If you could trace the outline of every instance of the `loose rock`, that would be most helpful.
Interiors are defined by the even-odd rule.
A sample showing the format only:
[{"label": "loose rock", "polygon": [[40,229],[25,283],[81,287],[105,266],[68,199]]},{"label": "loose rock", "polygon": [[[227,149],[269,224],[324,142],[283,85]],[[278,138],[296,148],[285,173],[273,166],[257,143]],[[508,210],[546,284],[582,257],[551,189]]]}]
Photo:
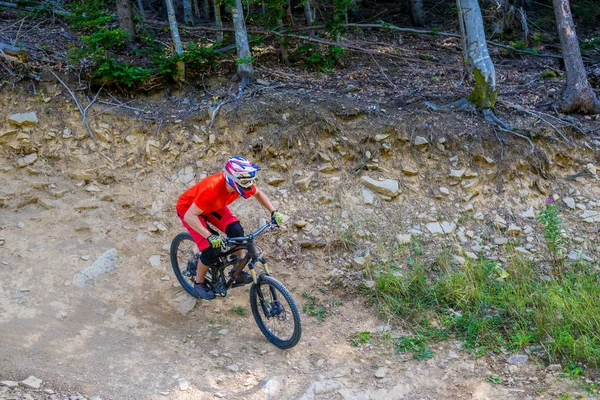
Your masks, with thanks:
[{"label": "loose rock", "polygon": [[13,114],[8,117],[8,122],[16,126],[32,126],[37,125],[39,121],[35,112],[32,111],[30,112]]}]

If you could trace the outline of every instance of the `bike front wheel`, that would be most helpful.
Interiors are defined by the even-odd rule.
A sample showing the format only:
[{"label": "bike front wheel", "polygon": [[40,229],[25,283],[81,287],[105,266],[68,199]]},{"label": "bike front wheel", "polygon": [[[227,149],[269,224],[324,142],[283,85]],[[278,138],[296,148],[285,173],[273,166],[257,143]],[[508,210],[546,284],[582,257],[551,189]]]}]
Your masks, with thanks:
[{"label": "bike front wheel", "polygon": [[283,284],[270,276],[262,275],[258,278],[258,283],[252,285],[250,289],[250,304],[253,315],[259,328],[268,340],[276,346],[283,349],[288,349],[296,345],[300,340],[302,331],[300,315],[296,303],[291,294]]}]

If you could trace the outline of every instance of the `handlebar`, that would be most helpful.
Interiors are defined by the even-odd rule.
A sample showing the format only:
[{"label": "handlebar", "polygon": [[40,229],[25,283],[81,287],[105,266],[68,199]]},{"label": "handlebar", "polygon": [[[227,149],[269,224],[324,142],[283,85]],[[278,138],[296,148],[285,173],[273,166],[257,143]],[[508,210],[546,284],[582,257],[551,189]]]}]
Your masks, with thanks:
[{"label": "handlebar", "polygon": [[225,243],[228,246],[234,244],[241,244],[245,242],[248,242],[253,240],[267,230],[271,230],[275,228],[275,227],[279,227],[273,218],[272,220],[267,223],[261,227],[255,232],[248,235],[241,237],[226,238]]}]

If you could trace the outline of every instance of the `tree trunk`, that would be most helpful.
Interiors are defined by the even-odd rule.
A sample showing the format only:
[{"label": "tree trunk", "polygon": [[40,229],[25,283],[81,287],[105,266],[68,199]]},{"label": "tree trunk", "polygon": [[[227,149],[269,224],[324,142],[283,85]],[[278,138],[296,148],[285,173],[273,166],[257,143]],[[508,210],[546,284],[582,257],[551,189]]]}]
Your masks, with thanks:
[{"label": "tree trunk", "polygon": [[489,109],[494,107],[497,97],[497,92],[494,66],[488,52],[481,11],[477,0],[457,0],[457,6],[459,11],[462,15],[466,36],[466,40],[468,48],[468,57],[473,69],[473,73],[475,80],[475,86],[473,90],[466,98],[479,109]]},{"label": "tree trunk", "polygon": [[[172,37],[176,53],[180,58],[183,57],[184,53],[178,29],[177,21],[175,16],[175,12],[173,4],[173,0],[165,0],[166,5],[167,7],[169,24]],[[176,65],[176,76],[173,78],[179,83],[183,83],[185,80],[185,66],[184,61],[180,59]]]},{"label": "tree trunk", "polygon": [[193,25],[194,23],[193,19],[192,0],[182,0],[183,9],[184,13],[184,24],[189,25]]},{"label": "tree trunk", "polygon": [[223,27],[221,16],[221,11],[220,9],[221,5],[219,0],[214,0],[214,8],[215,24],[217,29],[218,29],[216,33],[216,42],[218,43],[222,43],[223,41],[223,33],[220,29],[224,28]]},{"label": "tree trunk", "polygon": [[145,10],[143,5],[143,1],[141,0],[137,0],[137,2],[138,10],[141,16],[142,21],[144,21],[146,19],[145,16]]},{"label": "tree trunk", "polygon": [[423,0],[410,0],[409,2],[411,14],[411,18],[414,25],[419,26],[424,26],[426,22],[424,10],[423,5]]},{"label": "tree trunk", "polygon": [[210,0],[202,0],[202,16],[205,20],[210,21]]},{"label": "tree trunk", "polygon": [[[287,41],[285,37],[280,38],[280,43],[281,57],[282,61],[285,66],[289,66],[289,62],[288,51]],[[282,18],[278,18],[278,25],[280,32],[284,33],[284,27]]]},{"label": "tree trunk", "polygon": [[235,38],[237,54],[237,73],[240,79],[249,78],[253,77],[254,73],[252,62],[252,56],[250,50],[244,16],[243,12],[243,8],[241,0],[235,0],[235,6],[230,8],[235,31]]},{"label": "tree trunk", "polygon": [[129,39],[131,40],[135,39],[136,35],[135,26],[133,19],[133,15],[132,8],[130,0],[116,0],[117,12],[120,30],[121,29],[125,31],[129,34]]},{"label": "tree trunk", "polygon": [[199,18],[203,15],[202,14],[198,0],[193,0],[192,4],[193,8],[193,13],[194,17]]},{"label": "tree trunk", "polygon": [[[314,19],[314,17],[312,9],[310,0],[305,0],[303,3],[304,12],[307,26],[312,26]],[[309,34],[311,37],[315,34],[314,30],[310,30]]]},{"label": "tree trunk", "polygon": [[587,79],[587,76],[582,59],[574,24],[568,0],[553,0],[556,22],[561,44],[566,73],[566,81],[558,107],[559,111],[566,113],[578,113],[589,114],[600,112],[600,104]]}]

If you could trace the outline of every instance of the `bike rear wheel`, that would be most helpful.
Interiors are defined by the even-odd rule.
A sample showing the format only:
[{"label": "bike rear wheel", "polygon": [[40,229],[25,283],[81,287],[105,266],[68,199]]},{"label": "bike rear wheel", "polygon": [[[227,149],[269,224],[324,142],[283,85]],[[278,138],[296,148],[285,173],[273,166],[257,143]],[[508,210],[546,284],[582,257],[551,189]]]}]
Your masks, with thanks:
[{"label": "bike rear wheel", "polygon": [[286,289],[282,283],[269,276],[261,275],[258,280],[258,284],[253,284],[250,289],[250,302],[252,313],[259,328],[268,340],[276,346],[283,349],[288,349],[296,345],[300,339],[302,331],[300,315],[298,308],[290,292]]},{"label": "bike rear wheel", "polygon": [[186,292],[195,297],[199,298],[193,287],[195,280],[197,265],[200,257],[200,253],[194,241],[188,232],[184,232],[177,235],[172,241],[170,249],[170,258],[173,271],[178,281]]}]

